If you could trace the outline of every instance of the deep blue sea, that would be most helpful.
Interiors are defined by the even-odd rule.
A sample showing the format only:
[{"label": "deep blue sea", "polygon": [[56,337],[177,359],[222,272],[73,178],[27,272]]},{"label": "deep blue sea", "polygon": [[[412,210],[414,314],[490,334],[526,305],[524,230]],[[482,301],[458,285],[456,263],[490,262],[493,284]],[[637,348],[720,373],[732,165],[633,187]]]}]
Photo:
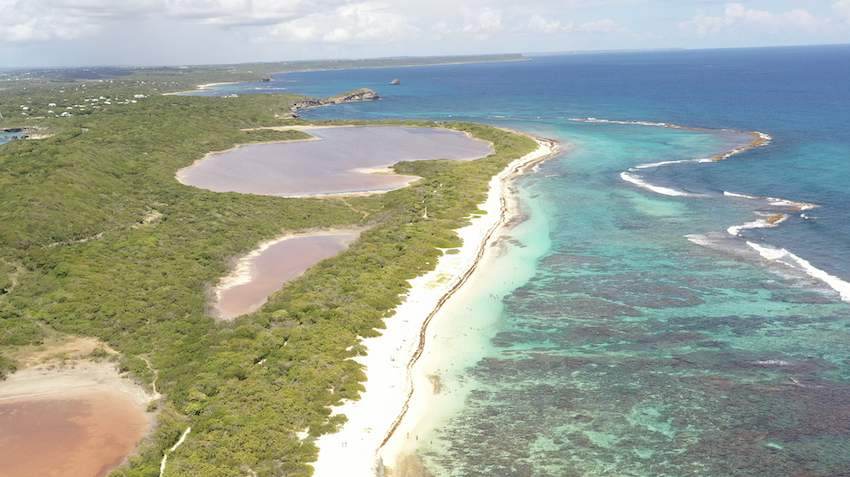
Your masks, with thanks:
[{"label": "deep blue sea", "polygon": [[[850,45],[536,56],[522,62],[277,74],[271,83],[224,86],[221,94],[275,91],[327,96],[361,87],[377,89],[383,100],[302,111],[304,118],[468,120],[513,128],[561,141],[564,152],[516,182],[527,221],[513,229],[500,263],[485,270],[499,293],[485,292],[456,318],[458,330],[476,329],[463,356],[434,365],[444,384],[442,411],[430,417],[416,453],[424,469],[414,475],[457,476],[850,476],[850,124]],[[730,131],[758,132],[771,138],[767,144],[714,161],[708,159],[749,143],[754,136]],[[679,129],[650,123],[663,123],[721,131]]]}]

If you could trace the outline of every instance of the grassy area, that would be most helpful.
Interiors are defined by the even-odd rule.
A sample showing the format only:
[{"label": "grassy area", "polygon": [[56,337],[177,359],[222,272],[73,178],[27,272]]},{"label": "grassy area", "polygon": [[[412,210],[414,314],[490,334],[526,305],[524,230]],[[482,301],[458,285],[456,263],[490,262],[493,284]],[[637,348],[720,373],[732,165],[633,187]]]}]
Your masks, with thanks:
[{"label": "grassy area", "polygon": [[[483,125],[400,121],[391,124],[449,127],[492,142],[497,153],[474,162],[426,161],[397,164],[395,170],[424,177],[409,188],[369,197],[293,199],[206,191],[179,184],[173,174],[210,151],[226,150],[238,144],[304,138],[301,132],[243,129],[304,123],[274,118],[299,97],[288,95],[242,95],[237,98],[165,96],[147,86],[101,82],[19,88],[0,93],[3,126],[20,126],[22,105],[31,113],[68,104],[70,117],[37,120],[52,137],[0,145],[0,352],[0,372],[14,371],[20,349],[54,339],[54,332],[99,338],[121,354],[121,367],[146,383],[154,378],[146,359],[158,370],[157,389],[165,395],[158,407],[158,428],[126,466],[114,471],[114,476],[156,476],[163,450],[174,444],[188,423],[194,428],[184,444],[169,457],[169,475],[309,475],[317,452],[311,438],[335,430],[344,417],[329,417],[329,408],[344,399],[357,399],[365,376],[352,357],[363,351],[359,339],[377,334],[408,286],[406,281],[432,268],[442,249],[460,245],[454,231],[483,200],[490,177],[537,146],[530,139]],[[208,293],[232,259],[263,241],[288,232],[318,228],[355,226],[369,228],[347,251],[322,262],[272,296],[261,310],[230,323],[216,323],[209,315]],[[298,439],[299,431],[308,431],[310,438]]]}]

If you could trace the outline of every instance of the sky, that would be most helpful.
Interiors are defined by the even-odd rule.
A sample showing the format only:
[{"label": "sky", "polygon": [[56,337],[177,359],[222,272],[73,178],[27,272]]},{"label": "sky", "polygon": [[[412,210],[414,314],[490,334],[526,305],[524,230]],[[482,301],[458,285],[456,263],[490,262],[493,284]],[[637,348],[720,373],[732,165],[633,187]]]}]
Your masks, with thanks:
[{"label": "sky", "polygon": [[145,66],[223,64],[278,61],[504,53],[527,53],[627,49],[682,48],[692,49],[850,43],[850,0],[759,0],[745,1],[680,0],[521,0],[439,0],[0,0],[0,68],[83,66]]}]

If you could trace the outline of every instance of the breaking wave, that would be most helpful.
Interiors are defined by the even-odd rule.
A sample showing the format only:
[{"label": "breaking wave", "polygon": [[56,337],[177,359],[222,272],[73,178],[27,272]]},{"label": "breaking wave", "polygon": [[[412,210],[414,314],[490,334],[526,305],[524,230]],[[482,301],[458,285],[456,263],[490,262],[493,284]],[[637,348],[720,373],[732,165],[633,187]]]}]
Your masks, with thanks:
[{"label": "breaking wave", "polygon": [[[710,248],[721,250],[751,259],[760,258],[767,261],[768,266],[777,274],[799,277],[803,276],[815,278],[839,294],[843,301],[850,303],[850,283],[815,267],[808,261],[784,249],[769,246],[746,241],[746,248],[739,244],[745,230],[776,227],[786,221],[792,212],[800,212],[801,217],[808,218],[802,211],[813,209],[819,205],[778,198],[748,195],[724,191],[723,198],[753,200],[758,204],[753,208],[756,218],[743,224],[728,227],[725,234],[718,232],[701,235],[695,234],[686,236],[693,243]],[[636,172],[642,169],[661,167],[674,164],[715,162],[746,150],[764,146],[772,139],[769,135],[758,132],[749,132],[726,129],[714,129],[694,128],[654,122],[609,120],[593,118],[569,118],[574,121],[594,123],[606,123],[651,126],[700,131],[744,133],[754,137],[748,144],[711,157],[673,161],[665,161],[640,165],[620,174],[622,180],[659,194],[680,197],[709,197],[704,195],[690,193],[668,187],[664,187],[652,184],[646,181]],[[739,242],[735,245],[729,244],[730,240]],[[758,256],[752,256],[752,251],[756,252]],[[748,253],[745,249],[752,250]]]}]

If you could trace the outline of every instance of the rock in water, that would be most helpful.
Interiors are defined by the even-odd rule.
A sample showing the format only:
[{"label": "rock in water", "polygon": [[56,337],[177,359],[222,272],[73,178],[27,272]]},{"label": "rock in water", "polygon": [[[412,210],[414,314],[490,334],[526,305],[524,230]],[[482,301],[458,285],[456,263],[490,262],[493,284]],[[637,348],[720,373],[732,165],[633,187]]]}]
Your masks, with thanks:
[{"label": "rock in water", "polygon": [[401,84],[400,80],[398,79],[394,79],[388,84],[393,85],[397,85]]}]

